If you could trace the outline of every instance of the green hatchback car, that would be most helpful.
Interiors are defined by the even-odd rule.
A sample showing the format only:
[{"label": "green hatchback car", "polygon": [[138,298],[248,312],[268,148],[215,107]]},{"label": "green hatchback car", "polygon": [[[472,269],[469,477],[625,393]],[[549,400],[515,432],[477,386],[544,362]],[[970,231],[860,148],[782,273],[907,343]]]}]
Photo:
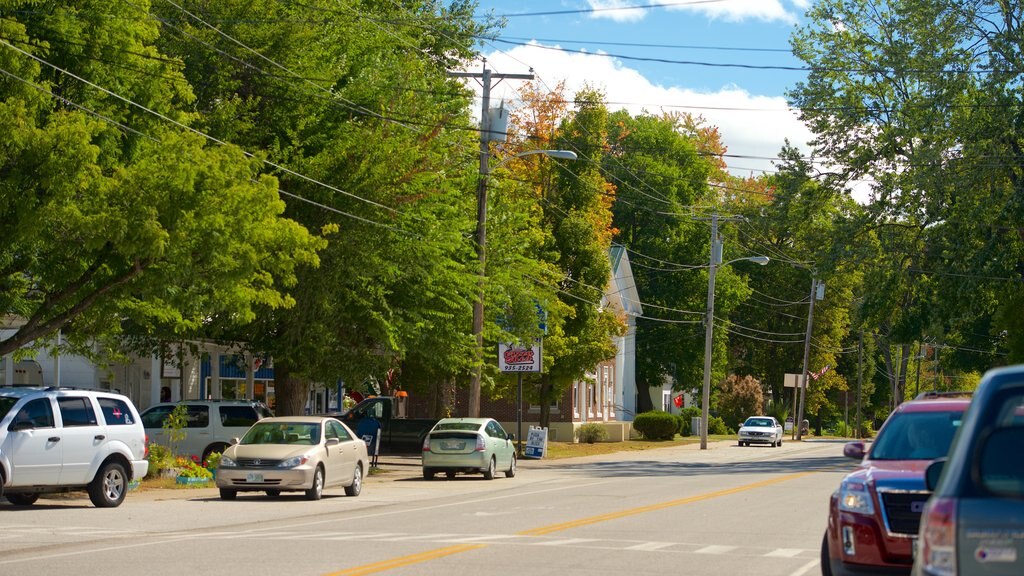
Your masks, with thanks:
[{"label": "green hatchback car", "polygon": [[483,474],[485,479],[492,480],[498,470],[502,470],[507,478],[515,477],[517,460],[514,434],[506,433],[498,422],[490,418],[447,418],[439,421],[424,438],[422,449],[423,478],[431,481],[437,473],[443,472],[450,479],[461,473]]}]

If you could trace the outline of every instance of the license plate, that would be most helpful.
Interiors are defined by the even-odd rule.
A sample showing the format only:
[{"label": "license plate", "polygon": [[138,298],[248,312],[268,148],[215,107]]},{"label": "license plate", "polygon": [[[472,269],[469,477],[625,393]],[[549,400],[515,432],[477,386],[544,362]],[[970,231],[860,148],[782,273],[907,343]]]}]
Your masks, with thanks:
[{"label": "license plate", "polygon": [[250,483],[260,483],[264,482],[264,478],[262,473],[248,473],[246,477],[246,481]]},{"label": "license plate", "polygon": [[465,441],[445,440],[441,444],[442,449],[447,450],[460,450],[464,449],[465,445]]}]

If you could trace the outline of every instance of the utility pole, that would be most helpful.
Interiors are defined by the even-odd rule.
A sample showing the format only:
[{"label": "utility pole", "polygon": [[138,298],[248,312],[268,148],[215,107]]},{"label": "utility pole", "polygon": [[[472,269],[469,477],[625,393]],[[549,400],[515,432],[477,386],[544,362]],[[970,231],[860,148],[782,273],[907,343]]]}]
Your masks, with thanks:
[{"label": "utility pole", "polygon": [[712,365],[714,309],[715,283],[717,266],[720,261],[721,245],[718,236],[718,215],[714,213],[711,217],[711,243],[708,288],[708,293],[706,302],[705,329],[705,351],[702,393],[701,414],[700,449],[706,451],[708,430],[711,369]]},{"label": "utility pole", "polygon": [[917,356],[917,370],[915,386],[915,391],[914,395],[915,399],[919,392],[921,365],[924,353],[923,343],[919,342],[919,348]]},{"label": "utility pole", "polygon": [[858,345],[858,367],[857,390],[856,423],[856,432],[855,437],[859,440],[862,436],[861,432],[862,428],[861,420],[862,382],[863,370],[862,366],[863,354],[863,330],[861,330],[859,334]]},{"label": "utility pole", "polygon": [[486,252],[487,191],[489,174],[490,142],[493,138],[489,117],[492,80],[515,79],[534,80],[534,74],[504,74],[494,73],[488,69],[485,60],[481,72],[449,72],[448,76],[480,79],[482,87],[482,103],[479,150],[479,176],[477,190],[477,213],[476,248],[479,264],[478,298],[474,301],[472,330],[476,341],[476,362],[471,376],[468,403],[468,417],[479,417],[481,400],[481,381],[483,362],[484,287]]},{"label": "utility pole", "polygon": [[818,284],[818,280],[812,277],[808,318],[805,337],[804,356],[803,361],[802,380],[800,388],[800,395],[798,407],[797,418],[794,423],[796,430],[796,441],[802,440],[802,424],[806,391],[808,376],[808,369],[813,320],[814,303],[815,303]]},{"label": "utility pole", "polygon": [[745,257],[732,260],[723,264],[722,259],[723,248],[721,240],[718,235],[718,222],[742,221],[744,217],[735,217],[719,218],[718,214],[713,214],[708,218],[700,217],[695,220],[711,220],[711,239],[707,304],[705,319],[705,351],[702,396],[702,409],[700,439],[700,450],[707,450],[710,386],[713,349],[713,333],[716,272],[718,267],[742,260],[748,260],[763,265],[768,264],[769,258],[765,256]]}]

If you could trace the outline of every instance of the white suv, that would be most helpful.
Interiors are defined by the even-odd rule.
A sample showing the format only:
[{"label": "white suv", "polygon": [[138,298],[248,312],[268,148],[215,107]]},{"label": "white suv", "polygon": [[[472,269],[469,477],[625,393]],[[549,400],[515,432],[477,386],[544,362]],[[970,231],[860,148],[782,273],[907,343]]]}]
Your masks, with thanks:
[{"label": "white suv", "polygon": [[141,479],[148,472],[147,439],[137,410],[128,398],[119,394],[96,390],[65,388],[16,387],[0,389],[0,492],[14,505],[32,505],[41,494],[85,489],[96,507],[115,507],[121,504],[133,479]]},{"label": "white suv", "polygon": [[212,452],[222,453],[230,444],[232,439],[242,437],[254,423],[263,418],[274,415],[262,402],[247,400],[187,400],[179,403],[186,405],[186,427],[182,429],[183,438],[173,447],[167,431],[163,427],[166,419],[178,404],[174,403],[159,403],[148,408],[141,414],[143,425],[152,443],[172,448],[176,455],[183,455],[198,459],[200,463],[205,463]]}]

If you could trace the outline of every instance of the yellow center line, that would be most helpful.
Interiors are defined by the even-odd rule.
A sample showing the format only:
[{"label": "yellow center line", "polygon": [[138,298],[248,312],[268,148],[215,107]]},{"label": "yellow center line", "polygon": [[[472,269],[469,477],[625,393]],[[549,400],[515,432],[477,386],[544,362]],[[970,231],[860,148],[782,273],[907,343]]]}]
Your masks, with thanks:
[{"label": "yellow center line", "polygon": [[635,508],[609,513],[519,532],[518,535],[524,535],[537,536],[616,519],[715,498],[775,484],[803,477],[815,472],[802,472],[727,489]]},{"label": "yellow center line", "polygon": [[358,576],[376,573],[427,561],[484,547],[486,544],[468,544],[448,547],[405,556],[331,573],[324,576]]},{"label": "yellow center line", "polygon": [[[645,506],[638,507],[523,531],[516,534],[524,536],[538,536],[635,515],[734,494],[788,481],[814,474],[817,471],[811,471],[785,475],[779,477],[731,488]],[[464,544],[401,557],[331,573],[323,576],[360,576],[382,572],[488,546],[485,544]]]}]

